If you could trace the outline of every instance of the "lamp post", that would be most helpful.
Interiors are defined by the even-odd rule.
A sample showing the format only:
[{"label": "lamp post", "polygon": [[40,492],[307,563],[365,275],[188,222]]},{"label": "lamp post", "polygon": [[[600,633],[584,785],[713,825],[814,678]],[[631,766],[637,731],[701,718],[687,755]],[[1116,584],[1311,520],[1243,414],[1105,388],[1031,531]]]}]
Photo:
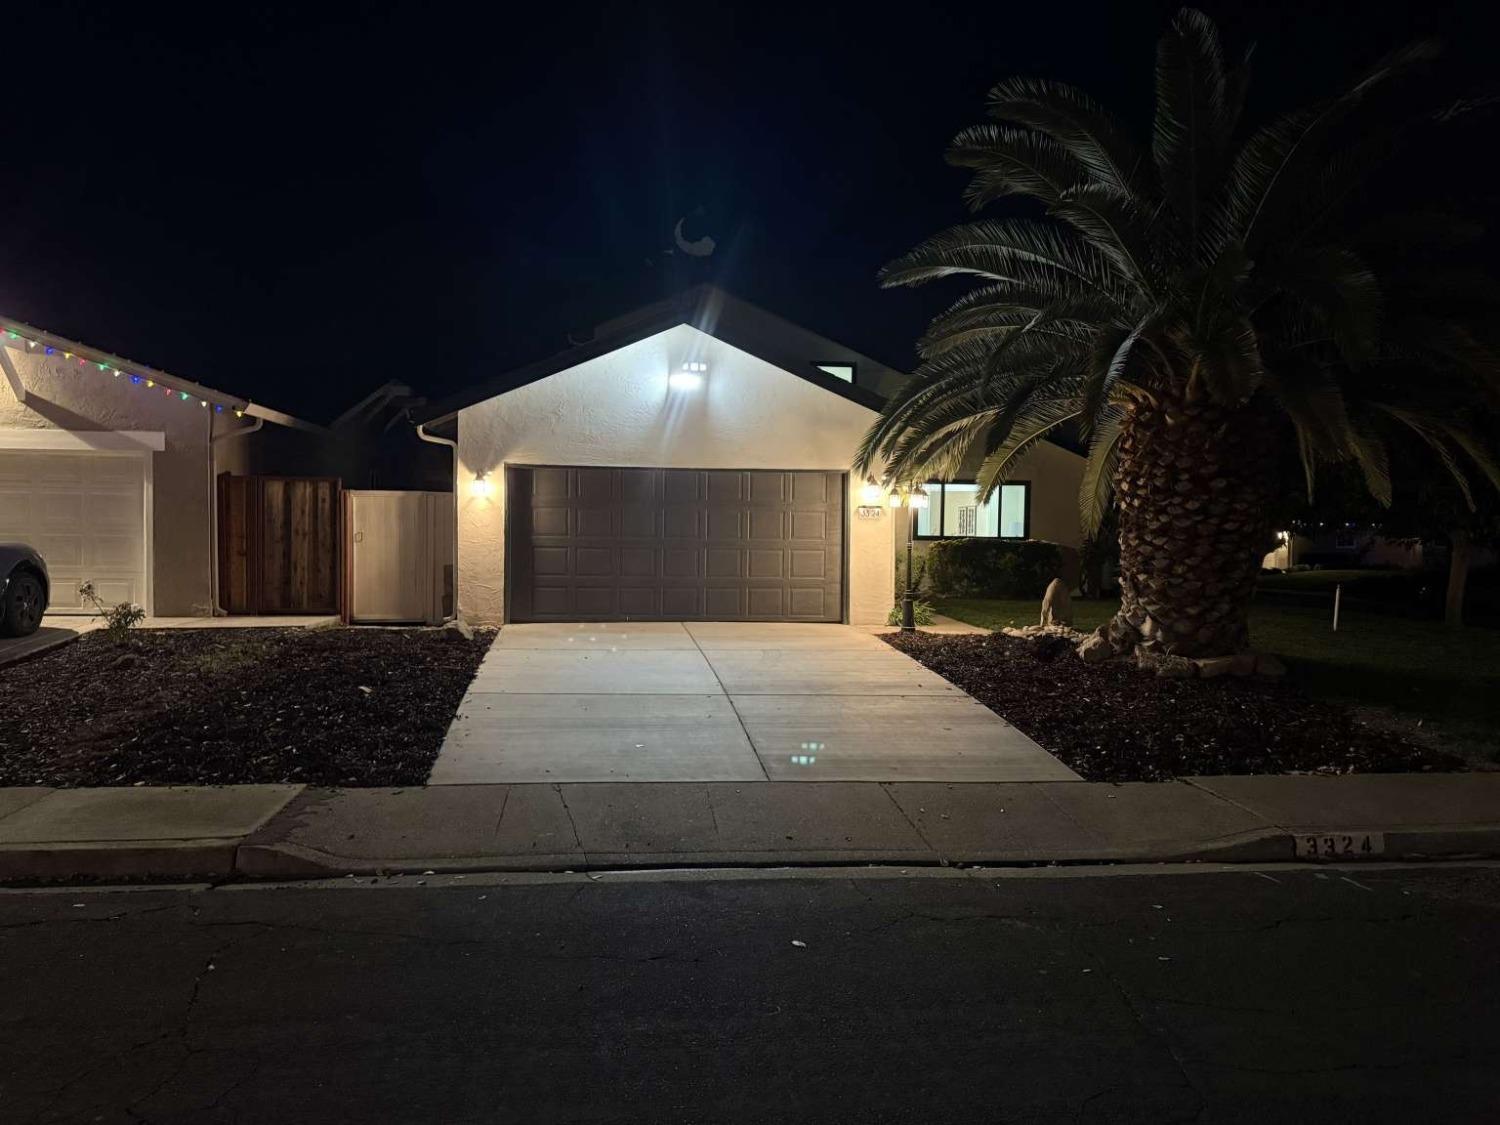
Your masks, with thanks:
[{"label": "lamp post", "polygon": [[893,508],[902,504],[908,508],[908,534],[905,588],[902,599],[901,628],[902,633],[916,632],[915,617],[916,592],[913,579],[913,549],[915,525],[918,517],[917,512],[929,506],[929,499],[925,489],[918,485],[903,497],[892,492]]}]

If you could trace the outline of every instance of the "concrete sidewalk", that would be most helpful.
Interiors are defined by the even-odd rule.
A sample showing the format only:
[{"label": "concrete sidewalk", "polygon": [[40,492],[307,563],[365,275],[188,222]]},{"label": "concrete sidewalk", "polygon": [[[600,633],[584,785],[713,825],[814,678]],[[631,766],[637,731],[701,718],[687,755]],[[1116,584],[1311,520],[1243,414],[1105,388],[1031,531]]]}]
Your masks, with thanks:
[{"label": "concrete sidewalk", "polygon": [[1500,773],[1475,774],[1201,778],[1169,783],[612,783],[469,785],[333,791],[290,786],[65,790],[0,789],[0,880],[297,878],[355,873],[874,863],[917,864],[1092,862],[1277,861],[1310,858],[1401,860],[1500,855]]}]

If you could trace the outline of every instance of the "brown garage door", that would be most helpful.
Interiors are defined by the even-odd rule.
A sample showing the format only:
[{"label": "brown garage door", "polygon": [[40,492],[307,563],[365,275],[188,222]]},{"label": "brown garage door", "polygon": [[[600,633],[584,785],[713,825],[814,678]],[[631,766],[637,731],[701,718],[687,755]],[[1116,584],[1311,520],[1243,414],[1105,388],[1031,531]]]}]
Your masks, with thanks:
[{"label": "brown garage door", "polygon": [[509,619],[515,621],[631,620],[667,619],[841,621],[843,612],[843,474],[833,472],[534,467],[507,470],[507,534]]}]

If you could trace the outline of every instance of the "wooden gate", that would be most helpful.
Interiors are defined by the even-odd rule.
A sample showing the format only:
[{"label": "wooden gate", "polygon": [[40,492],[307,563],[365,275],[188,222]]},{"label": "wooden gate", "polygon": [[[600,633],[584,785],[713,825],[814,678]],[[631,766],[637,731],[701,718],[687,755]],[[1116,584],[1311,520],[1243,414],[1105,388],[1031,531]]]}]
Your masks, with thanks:
[{"label": "wooden gate", "polygon": [[355,623],[421,622],[437,625],[452,613],[454,501],[452,492],[348,490],[344,494],[347,539],[345,559],[346,620]]},{"label": "wooden gate", "polygon": [[231,614],[335,614],[341,609],[341,482],[336,478],[301,478],[266,476],[236,476],[226,473],[218,477],[219,565],[220,603]]}]

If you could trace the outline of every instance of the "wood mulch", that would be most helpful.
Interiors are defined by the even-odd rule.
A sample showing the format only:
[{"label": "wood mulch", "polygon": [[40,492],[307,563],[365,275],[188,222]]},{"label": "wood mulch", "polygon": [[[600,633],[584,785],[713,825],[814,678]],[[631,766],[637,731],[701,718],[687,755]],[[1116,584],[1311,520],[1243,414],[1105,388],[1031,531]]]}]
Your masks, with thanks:
[{"label": "wood mulch", "polygon": [[0,671],[0,786],[106,786],[291,782],[330,786],[392,786],[424,783],[454,713],[494,633],[481,631],[471,640],[440,629],[255,629],[139,630],[118,646],[100,632]]},{"label": "wood mulch", "polygon": [[1463,769],[1463,760],[1360,722],[1348,707],[1307,697],[1292,682],[1226,676],[1206,680],[1161,678],[1138,671],[1130,662],[1085,665],[1067,641],[1033,642],[1000,634],[956,636],[884,634],[888,642],[975,697],[1089,781],[1156,781],[1185,776],[1218,774],[1401,772]]}]

